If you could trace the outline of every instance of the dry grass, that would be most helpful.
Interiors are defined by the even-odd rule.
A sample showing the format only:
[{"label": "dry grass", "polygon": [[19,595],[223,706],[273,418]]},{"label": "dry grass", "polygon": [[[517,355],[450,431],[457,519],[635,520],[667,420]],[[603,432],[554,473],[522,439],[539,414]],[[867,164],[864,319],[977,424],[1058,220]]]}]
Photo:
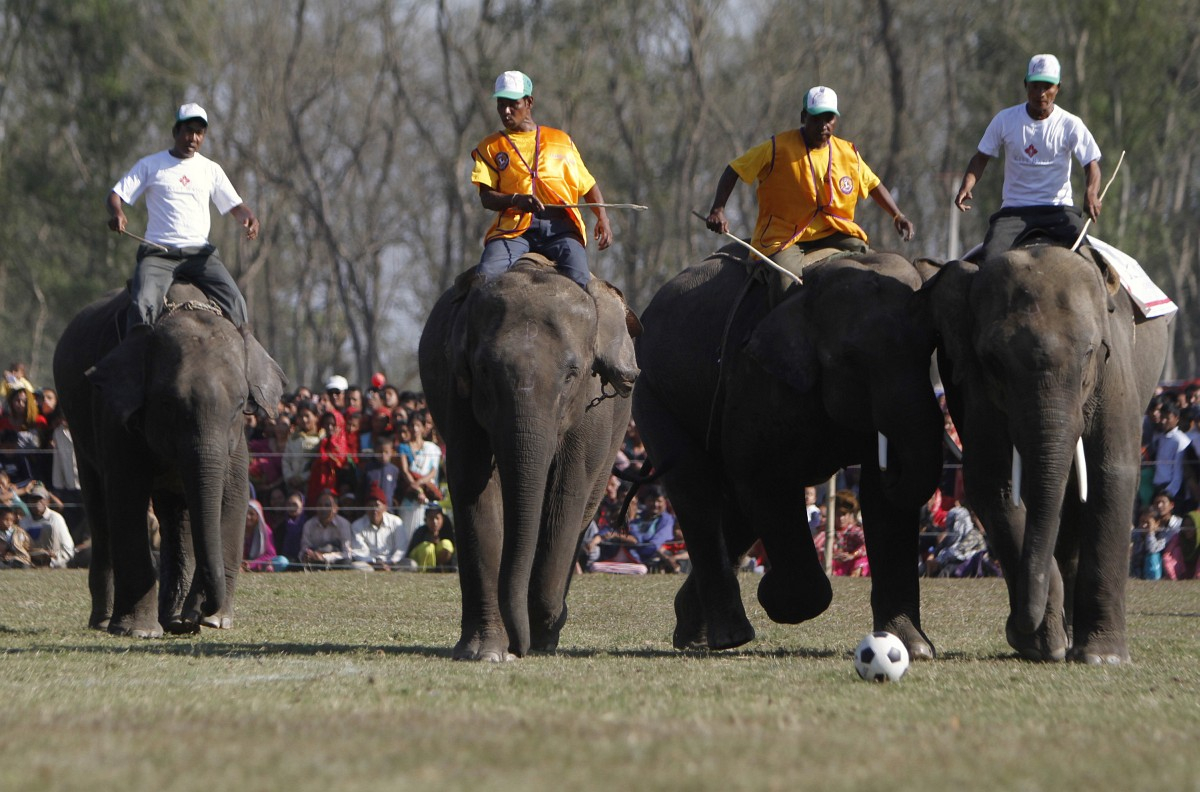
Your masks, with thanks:
[{"label": "dry grass", "polygon": [[834,607],[814,623],[793,628],[770,624],[754,600],[755,577],[741,579],[758,639],[743,650],[716,654],[675,652],[670,646],[675,578],[590,576],[575,580],[561,652],[500,666],[450,662],[458,621],[458,581],[445,575],[329,573],[242,576],[236,630],[146,642],[114,638],[85,629],[86,589],[83,572],[0,572],[0,723],[6,747],[0,789],[272,789],[303,790],[476,788],[526,791],[576,789],[1198,789],[1196,735],[1200,733],[1200,584],[1131,581],[1129,614],[1135,663],[1121,668],[1034,665],[1014,659],[1001,637],[1005,599],[1000,581],[928,581],[923,587],[926,629],[942,654],[937,662],[916,666],[900,685],[871,685],[857,680],[848,654],[869,626],[866,581],[836,580]]}]

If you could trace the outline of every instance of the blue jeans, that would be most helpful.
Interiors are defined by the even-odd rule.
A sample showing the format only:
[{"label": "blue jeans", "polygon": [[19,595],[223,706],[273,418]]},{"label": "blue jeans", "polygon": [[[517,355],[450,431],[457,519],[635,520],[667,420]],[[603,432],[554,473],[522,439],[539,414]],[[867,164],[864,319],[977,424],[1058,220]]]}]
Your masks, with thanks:
[{"label": "blue jeans", "polygon": [[478,272],[485,278],[495,277],[511,268],[519,258],[527,252],[540,253],[555,262],[556,269],[585,288],[591,278],[587,263],[585,248],[577,236],[578,230],[568,217],[547,219],[534,217],[530,226],[521,236],[509,239],[494,239],[485,245],[478,267]]}]

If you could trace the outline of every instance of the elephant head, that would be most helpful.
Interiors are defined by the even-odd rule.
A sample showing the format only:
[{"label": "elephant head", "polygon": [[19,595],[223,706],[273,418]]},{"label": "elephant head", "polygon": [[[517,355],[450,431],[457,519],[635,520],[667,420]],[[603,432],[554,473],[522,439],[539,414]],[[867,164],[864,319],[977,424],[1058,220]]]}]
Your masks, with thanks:
[{"label": "elephant head", "polygon": [[[1056,602],[1062,579],[1055,561],[1072,465],[1077,465],[1076,488],[1068,513],[1081,513],[1091,537],[1109,534],[1127,553],[1128,521],[1137,469],[1138,424],[1142,409],[1135,374],[1133,316],[1116,273],[1100,258],[1050,246],[1011,251],[980,266],[952,260],[926,284],[930,310],[940,334],[940,357],[950,405],[964,443],[964,473],[968,495],[1000,551],[1011,593],[1013,644],[1030,656],[1060,660],[1066,646],[1031,647],[1030,635],[1066,632],[1048,621],[1063,608]],[[1085,573],[1090,580],[1111,575],[1103,561]],[[1078,505],[1090,476],[1096,504]],[[1077,448],[1086,448],[1092,472],[1085,472]],[[1080,531],[1073,529],[1068,543],[1079,542]],[[1124,628],[1122,599],[1120,630]]]}]

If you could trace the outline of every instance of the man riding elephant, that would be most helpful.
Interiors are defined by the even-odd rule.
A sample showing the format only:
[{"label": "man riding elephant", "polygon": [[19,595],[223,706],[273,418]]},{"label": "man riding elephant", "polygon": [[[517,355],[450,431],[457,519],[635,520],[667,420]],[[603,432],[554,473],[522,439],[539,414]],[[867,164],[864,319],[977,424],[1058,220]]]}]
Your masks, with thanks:
[{"label": "man riding elephant", "polygon": [[824,248],[861,252],[868,251],[868,236],[854,219],[858,199],[869,195],[892,219],[897,233],[907,242],[915,236],[915,225],[901,212],[887,188],[864,161],[853,143],[833,135],[840,116],[836,92],[825,86],[815,86],[806,93],[800,128],[780,133],[750,149],[728,165],[719,180],[707,223],[710,231],[728,233],[725,205],[738,179],[757,184],[759,212],[752,240],[753,247],[789,271],[799,274],[806,262],[805,254]]},{"label": "man riding elephant", "polygon": [[478,186],[482,206],[498,215],[487,233],[478,272],[487,279],[506,271],[527,252],[541,253],[554,261],[558,270],[586,288],[590,277],[585,250],[587,229],[576,203],[588,202],[597,219],[593,235],[602,251],[611,244],[612,234],[599,185],[587,169],[571,137],[563,131],[537,124],[533,118],[532,80],[521,71],[506,71],[497,78],[494,95],[504,129],[487,136],[472,152],[474,166],[470,180]]},{"label": "man riding elephant", "polygon": [[1027,102],[1001,110],[990,122],[964,174],[955,202],[960,211],[970,211],[973,189],[991,159],[1004,153],[1005,163],[1002,208],[989,218],[989,228],[979,260],[984,262],[1012,247],[1035,229],[1066,246],[1071,246],[1083,231],[1084,221],[1080,211],[1072,205],[1071,162],[1072,154],[1084,169],[1086,180],[1085,212],[1095,221],[1100,215],[1101,150],[1083,120],[1055,105],[1060,85],[1060,63],[1053,54],[1038,54],[1029,61],[1025,83]]}]

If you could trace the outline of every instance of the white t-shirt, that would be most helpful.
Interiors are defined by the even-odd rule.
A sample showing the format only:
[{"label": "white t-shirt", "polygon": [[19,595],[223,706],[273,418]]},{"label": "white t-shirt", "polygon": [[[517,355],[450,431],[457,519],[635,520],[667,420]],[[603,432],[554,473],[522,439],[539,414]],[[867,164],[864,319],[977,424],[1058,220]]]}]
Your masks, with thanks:
[{"label": "white t-shirt", "polygon": [[201,246],[207,244],[211,221],[208,203],[212,201],[222,216],[243,202],[220,166],[213,161],[197,153],[189,158],[179,159],[165,150],[143,158],[112,188],[130,206],[145,192],[148,215],[146,238],[153,242],[176,247]]},{"label": "white t-shirt", "polygon": [[998,157],[1003,150],[1005,163],[1002,207],[1071,205],[1073,200],[1070,176],[1072,154],[1083,167],[1100,158],[1101,152],[1092,135],[1080,118],[1056,106],[1045,120],[1035,120],[1028,115],[1025,103],[1004,109],[992,119],[978,146],[979,151],[991,157]]}]

